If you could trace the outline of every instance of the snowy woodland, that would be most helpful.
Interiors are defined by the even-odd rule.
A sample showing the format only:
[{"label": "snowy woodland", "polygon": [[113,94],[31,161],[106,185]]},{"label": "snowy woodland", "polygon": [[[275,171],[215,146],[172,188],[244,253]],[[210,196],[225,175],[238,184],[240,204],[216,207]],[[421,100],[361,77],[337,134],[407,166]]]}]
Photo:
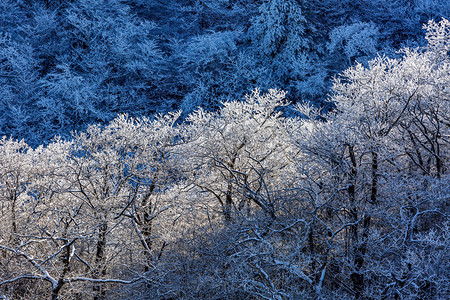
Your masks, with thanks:
[{"label": "snowy woodland", "polygon": [[450,3],[446,0],[43,0],[0,0],[0,299],[237,299],[450,299]]}]

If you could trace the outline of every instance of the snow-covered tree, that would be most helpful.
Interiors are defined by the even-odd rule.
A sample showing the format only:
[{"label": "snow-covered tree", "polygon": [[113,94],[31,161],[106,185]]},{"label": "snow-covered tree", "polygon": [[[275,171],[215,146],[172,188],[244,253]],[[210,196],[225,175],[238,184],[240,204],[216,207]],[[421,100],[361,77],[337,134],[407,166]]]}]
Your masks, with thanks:
[{"label": "snow-covered tree", "polygon": [[282,133],[281,118],[281,113],[277,112],[277,108],[284,105],[284,93],[272,89],[268,94],[262,95],[258,91],[254,91],[243,101],[228,102],[217,112],[196,111],[187,118],[190,123],[188,130],[188,140],[185,151],[191,155],[185,155],[189,162],[185,164],[189,172],[194,172],[195,176],[189,179],[195,188],[195,193],[199,196],[203,194],[214,203],[211,209],[223,215],[225,220],[231,221],[234,214],[249,209],[250,216],[254,214],[253,207],[257,208],[273,219],[275,215],[275,208],[271,193],[276,189],[278,176],[283,173],[289,153],[288,146],[283,143],[284,137]]},{"label": "snow-covered tree", "polygon": [[320,97],[323,91],[323,80],[326,75],[318,59],[321,52],[321,46],[314,43],[313,38],[316,28],[304,16],[301,8],[298,2],[290,0],[288,1],[271,0],[263,3],[259,9],[259,15],[253,18],[251,27],[249,29],[249,36],[255,51],[261,58],[263,64],[270,66],[271,75],[273,76],[273,83],[274,87],[286,89],[293,94],[288,96],[296,101],[300,97],[308,98],[308,100],[313,100]]},{"label": "snow-covered tree", "polygon": [[155,43],[150,37],[150,31],[155,26],[150,22],[131,17],[128,7],[120,2],[88,1],[78,1],[68,7],[64,15],[61,26],[65,29],[65,33],[60,42],[66,49],[56,56],[56,68],[49,72],[42,82],[47,95],[41,105],[47,108],[56,106],[65,119],[59,125],[64,127],[71,126],[75,129],[89,120],[94,121],[107,121],[113,119],[116,113],[128,110],[143,112],[147,110],[148,101],[147,97],[151,97],[151,84],[156,78],[157,64],[160,57],[160,53]]},{"label": "snow-covered tree", "polygon": [[[388,296],[417,297],[424,294],[442,295],[447,292],[446,285],[448,279],[439,271],[440,267],[430,265],[431,256],[426,255],[421,258],[424,242],[429,246],[434,255],[441,258],[447,246],[448,232],[445,225],[448,220],[448,193],[441,194],[448,187],[448,142],[449,76],[448,56],[442,58],[442,51],[433,50],[432,44],[426,50],[405,50],[403,59],[378,58],[370,62],[368,68],[359,64],[346,70],[335,82],[331,98],[336,104],[336,113],[327,116],[327,122],[318,121],[307,107],[300,107],[303,113],[311,119],[292,131],[294,139],[304,154],[299,168],[308,177],[315,196],[323,213],[316,216],[329,235],[328,246],[319,252],[329,258],[325,264],[332,263],[334,269],[326,272],[338,272],[348,277],[335,276],[335,281],[353,285],[347,292],[357,297]],[[446,20],[438,25],[431,22],[428,27],[430,31],[439,26],[446,27]],[[427,240],[436,233],[438,242],[430,244]],[[390,261],[394,268],[387,267],[380,261]],[[401,253],[399,258],[395,258],[391,253]],[[440,274],[438,280],[430,274]],[[421,266],[428,270],[422,273]],[[443,35],[436,40],[445,39]]]},{"label": "snow-covered tree", "polygon": [[[2,135],[14,133],[14,137],[26,137],[31,128],[37,125],[40,118],[32,113],[40,94],[37,80],[39,77],[39,60],[32,46],[28,44],[23,44],[19,42],[17,37],[14,39],[12,34],[7,32],[2,32],[0,38],[0,84],[2,87],[0,91],[0,113],[1,117],[0,126],[0,134]],[[31,129],[34,133],[39,134],[35,130]]]},{"label": "snow-covered tree", "polygon": [[339,52],[342,56],[342,50],[347,61],[349,67],[355,59],[359,60],[365,56],[367,58],[371,58],[375,56],[377,52],[377,41],[379,37],[379,32],[374,23],[363,23],[360,22],[349,25],[345,25],[335,28],[331,31],[330,38],[331,41],[327,48],[332,52]]},{"label": "snow-covered tree", "polygon": [[3,139],[0,149],[4,154],[0,163],[1,169],[0,186],[2,209],[2,232],[0,247],[2,255],[12,262],[1,266],[0,285],[13,288],[4,290],[22,297],[30,297],[33,289],[52,299],[58,299],[64,295],[92,295],[96,299],[104,298],[110,291],[109,284],[129,284],[143,279],[143,274],[148,271],[147,278],[157,278],[158,274],[155,266],[168,242],[163,237],[166,224],[173,224],[168,215],[163,223],[157,218],[175,206],[161,196],[175,177],[175,170],[169,168],[169,151],[175,140],[176,131],[172,129],[179,113],[151,120],[146,119],[136,120],[120,117],[106,127],[91,125],[87,131],[77,134],[71,141],[55,140],[47,146],[33,150],[24,143]]}]

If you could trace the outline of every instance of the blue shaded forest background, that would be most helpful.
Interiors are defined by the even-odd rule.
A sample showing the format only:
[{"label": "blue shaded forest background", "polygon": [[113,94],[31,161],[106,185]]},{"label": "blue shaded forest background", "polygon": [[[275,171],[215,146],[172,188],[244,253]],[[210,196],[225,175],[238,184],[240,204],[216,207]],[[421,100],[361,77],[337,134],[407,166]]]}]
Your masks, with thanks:
[{"label": "blue shaded forest background", "polygon": [[[378,55],[399,56],[398,50],[404,47],[425,46],[423,24],[432,19],[450,18],[450,4],[444,0],[374,0],[370,1],[322,0],[299,1],[293,0],[184,0],[144,1],[94,0],[54,1],[2,0],[0,6],[0,134],[26,140],[31,145],[46,144],[56,135],[67,137],[74,131],[85,129],[88,124],[109,122],[122,112],[134,116],[146,116],[181,109],[185,116],[199,106],[209,110],[217,110],[223,101],[242,98],[256,87],[266,91],[270,88],[278,88],[288,92],[287,97],[291,103],[307,102],[326,110],[333,107],[328,101],[327,93],[331,85],[330,78],[358,61],[364,63]],[[294,113],[287,108],[286,114]]]}]

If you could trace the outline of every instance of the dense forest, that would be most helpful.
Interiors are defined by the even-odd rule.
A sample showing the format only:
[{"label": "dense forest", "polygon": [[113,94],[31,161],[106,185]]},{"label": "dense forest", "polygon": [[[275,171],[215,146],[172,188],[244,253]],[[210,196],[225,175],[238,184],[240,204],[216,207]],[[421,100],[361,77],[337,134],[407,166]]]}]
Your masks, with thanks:
[{"label": "dense forest", "polygon": [[450,4],[445,0],[164,0],[0,0],[0,233],[0,299],[344,299],[449,299],[450,290]]}]

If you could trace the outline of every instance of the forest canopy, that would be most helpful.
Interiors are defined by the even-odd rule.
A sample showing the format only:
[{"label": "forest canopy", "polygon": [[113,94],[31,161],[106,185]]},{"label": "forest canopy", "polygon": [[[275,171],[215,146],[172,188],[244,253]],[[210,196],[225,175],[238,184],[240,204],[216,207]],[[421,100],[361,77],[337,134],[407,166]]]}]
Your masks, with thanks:
[{"label": "forest canopy", "polygon": [[[359,62],[367,66],[367,62],[378,55],[399,58],[403,55],[397,51],[405,47],[413,48],[426,46],[422,25],[431,20],[450,19],[450,6],[446,0],[376,0],[372,1],[312,0],[164,0],[145,1],[139,0],[38,0],[0,0],[0,137],[4,135],[26,140],[33,147],[50,142],[55,135],[70,138],[72,131],[84,130],[91,124],[106,124],[122,113],[135,117],[147,116],[182,109],[184,118],[199,106],[208,111],[217,110],[223,102],[242,98],[256,88],[266,92],[270,89],[279,89],[287,92],[287,100],[292,103],[308,102],[327,111],[334,107],[328,97],[332,77]],[[285,113],[296,115],[295,111],[288,107]]]}]

